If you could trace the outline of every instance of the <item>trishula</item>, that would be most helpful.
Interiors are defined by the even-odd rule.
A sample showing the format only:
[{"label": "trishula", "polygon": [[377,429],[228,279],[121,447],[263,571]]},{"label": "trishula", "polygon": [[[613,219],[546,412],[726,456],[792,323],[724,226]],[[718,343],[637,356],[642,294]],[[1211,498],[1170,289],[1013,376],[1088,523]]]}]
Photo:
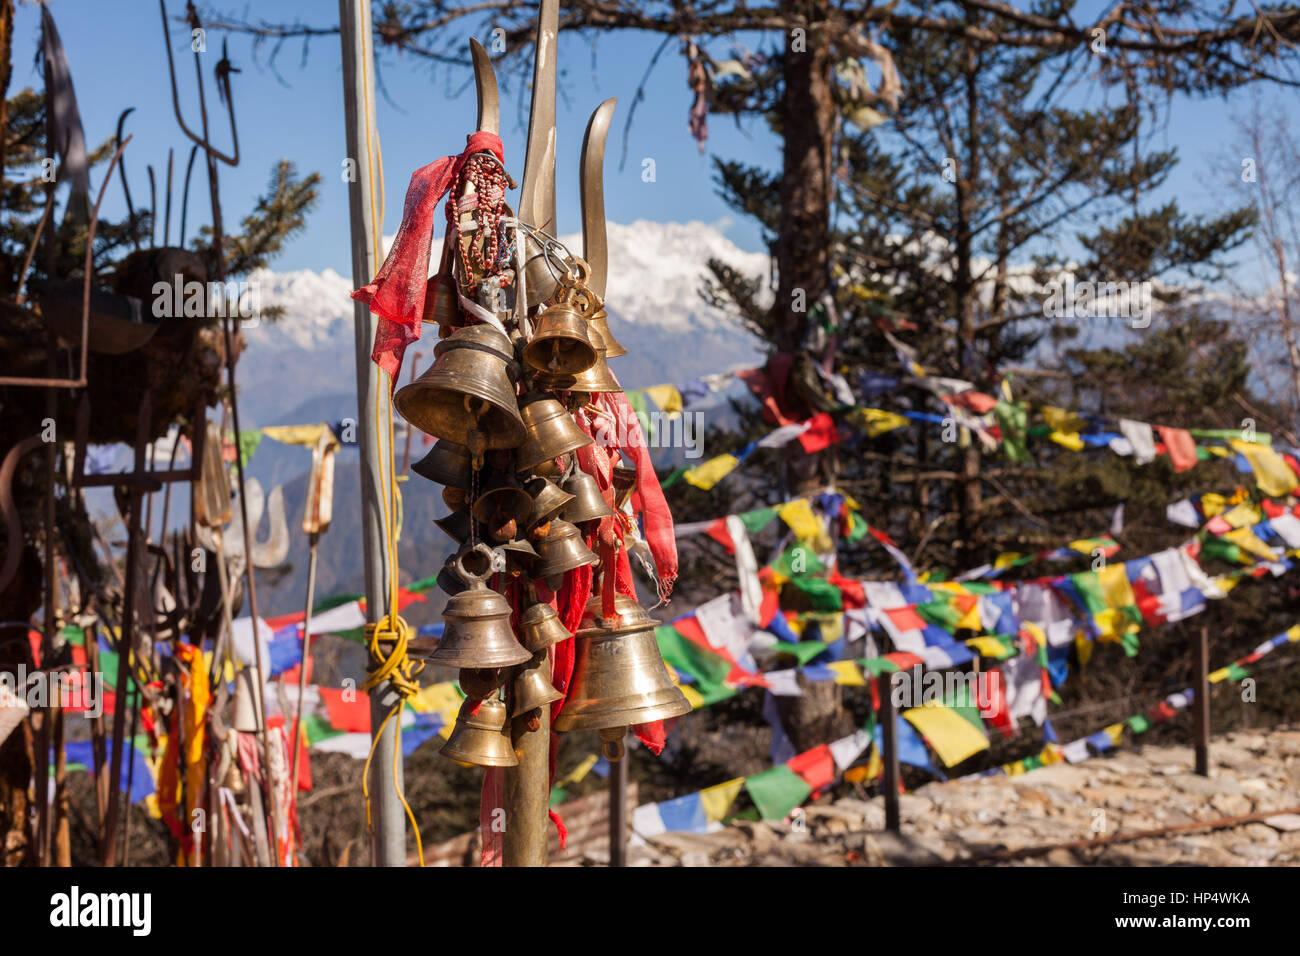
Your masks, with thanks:
[{"label": "trishula", "polygon": [[[634,413],[606,359],[627,353],[611,334],[603,300],[607,288],[608,256],[603,190],[603,154],[616,100],[603,101],[589,119],[581,151],[583,256],[576,255],[555,238],[557,0],[543,0],[539,11],[527,149],[517,214],[505,203],[513,185],[500,140],[498,88],[490,59],[478,41],[470,41],[478,99],[478,125],[460,156],[447,156],[413,173],[400,229],[380,273],[354,295],[379,316],[372,357],[396,381],[403,353],[427,322],[439,326],[434,365],[393,395],[394,407],[408,422],[440,440],[412,472],[440,484],[452,514],[438,524],[459,546],[436,580],[450,594],[443,636],[408,644],[407,654],[458,670],[466,699],[442,754],[486,769],[483,800],[501,800],[510,823],[504,835],[484,832],[484,864],[537,865],[546,863],[552,719],[556,731],[600,731],[608,758],[619,761],[628,728],[657,753],[664,744],[663,720],[690,712],[690,704],[668,675],[654,636],[655,623],[638,603],[628,551],[649,549],[658,598],[666,601],[678,572],[672,520]],[[439,269],[428,278],[436,208],[445,195],[447,225]],[[613,420],[621,445],[593,440]]]}]

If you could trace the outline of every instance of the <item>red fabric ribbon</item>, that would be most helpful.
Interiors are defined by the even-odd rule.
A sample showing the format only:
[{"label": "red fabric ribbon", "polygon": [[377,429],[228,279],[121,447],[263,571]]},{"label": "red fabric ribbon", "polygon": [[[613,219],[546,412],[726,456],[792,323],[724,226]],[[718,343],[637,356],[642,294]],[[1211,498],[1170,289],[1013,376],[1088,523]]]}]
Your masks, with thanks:
[{"label": "red fabric ribbon", "polygon": [[[648,446],[636,415],[624,393],[620,392],[599,393],[597,397],[598,406],[612,415],[619,426],[613,437],[616,441],[626,428],[625,443],[615,445],[635,462],[637,473],[637,484],[631,499],[634,511],[642,516],[645,539],[655,563],[659,579],[659,600],[667,601],[678,574],[678,559],[671,513],[658,480]],[[610,441],[608,431],[603,429],[604,441]]]},{"label": "red fabric ribbon", "polygon": [[405,198],[402,222],[385,262],[372,282],[352,293],[352,298],[365,303],[379,318],[371,359],[390,375],[391,383],[396,384],[405,349],[419,339],[429,270],[430,252],[437,205],[452,186],[469,158],[475,153],[490,152],[504,162],[503,144],[496,134],[480,131],[468,136],[466,149],[458,156],[446,156],[415,171],[412,175]]}]

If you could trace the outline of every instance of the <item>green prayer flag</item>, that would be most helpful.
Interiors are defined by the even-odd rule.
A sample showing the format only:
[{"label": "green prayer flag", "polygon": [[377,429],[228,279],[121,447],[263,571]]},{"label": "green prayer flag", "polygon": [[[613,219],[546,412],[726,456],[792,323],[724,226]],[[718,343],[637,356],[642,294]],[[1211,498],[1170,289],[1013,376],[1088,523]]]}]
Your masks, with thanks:
[{"label": "green prayer flag", "polygon": [[624,393],[629,404],[635,413],[647,442],[652,442],[653,438],[652,431],[652,422],[649,415],[649,410],[645,393],[640,390],[629,390]]},{"label": "green prayer flag", "polygon": [[755,534],[765,530],[778,513],[778,508],[768,507],[754,510],[737,515],[748,533]]},{"label": "green prayer flag", "polygon": [[1108,606],[1104,596],[1098,573],[1092,570],[1074,573],[1069,576],[1085,608],[1089,614],[1094,616],[1105,610]]},{"label": "green prayer flag", "polygon": [[1028,416],[1024,403],[999,400],[994,409],[994,414],[1003,438],[1003,446],[1008,459],[1014,463],[1028,462],[1032,459],[1025,443],[1025,438]]},{"label": "green prayer flag", "polygon": [[869,526],[867,522],[856,514],[849,512],[848,516],[849,520],[849,524],[848,533],[846,539],[848,543],[855,543],[865,537],[869,532]]},{"label": "green prayer flag", "polygon": [[800,805],[812,791],[810,785],[786,765],[779,765],[747,778],[745,782],[745,787],[763,819],[780,820],[788,816],[791,810]]},{"label": "green prayer flag", "polygon": [[857,663],[873,677],[877,677],[885,673],[892,673],[897,672],[899,668],[897,664],[884,657],[879,657],[875,658],[864,658],[858,659]]},{"label": "green prayer flag", "polygon": [[791,655],[797,659],[799,666],[804,666],[813,658],[827,651],[825,643],[818,641],[811,641],[796,643],[779,641],[769,648],[778,653]]},{"label": "green prayer flag", "polygon": [[1211,535],[1205,537],[1202,542],[1202,556],[1219,559],[1228,563],[1241,564],[1241,551],[1238,545],[1222,537]]},{"label": "green prayer flag", "polygon": [[1143,733],[1150,728],[1151,724],[1149,719],[1144,715],[1136,715],[1127,719],[1126,724],[1134,734],[1139,734]]},{"label": "green prayer flag", "polygon": [[843,607],[842,591],[827,579],[807,576],[793,578],[792,582],[809,600],[814,610],[822,611],[841,611]]},{"label": "green prayer flag", "polygon": [[928,623],[938,626],[951,633],[955,630],[964,614],[950,601],[941,599],[916,605],[916,610]]},{"label": "green prayer flag", "polygon": [[302,727],[310,745],[322,740],[340,735],[343,731],[337,730],[331,726],[326,718],[316,714],[305,715],[302,721]]},{"label": "green prayer flag", "polygon": [[261,430],[251,430],[249,431],[241,431],[239,435],[239,452],[241,459],[241,463],[245,466],[255,452],[261,441],[263,436]]},{"label": "green prayer flag", "polygon": [[705,688],[715,688],[723,685],[732,665],[723,658],[685,637],[670,625],[657,627],[655,632],[660,652],[664,660],[674,668],[698,681],[700,693],[705,693]]},{"label": "green prayer flag", "polygon": [[1229,666],[1227,675],[1225,679],[1234,682],[1238,682],[1250,676],[1250,671],[1236,663],[1234,663]]},{"label": "green prayer flag", "polygon": [[808,547],[796,544],[788,548],[773,564],[774,570],[783,577],[793,579],[797,577],[815,575],[820,573],[824,570],[824,566],[814,551]]}]

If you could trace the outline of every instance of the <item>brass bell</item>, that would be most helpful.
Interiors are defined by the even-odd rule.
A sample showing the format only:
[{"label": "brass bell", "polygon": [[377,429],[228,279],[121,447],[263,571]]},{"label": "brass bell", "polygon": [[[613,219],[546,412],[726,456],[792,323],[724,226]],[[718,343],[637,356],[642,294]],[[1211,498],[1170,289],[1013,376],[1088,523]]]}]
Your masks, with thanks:
[{"label": "brass bell", "polygon": [[570,414],[558,400],[546,395],[535,394],[524,399],[521,415],[526,431],[526,435],[516,453],[516,469],[521,472],[531,470],[545,462],[591,444],[593,440],[580,429]]},{"label": "brass bell", "polygon": [[468,510],[459,510],[451,513],[443,518],[433,520],[435,525],[459,544],[462,544],[469,539],[474,521]]},{"label": "brass bell", "polygon": [[532,710],[561,699],[564,695],[557,691],[542,671],[539,658],[535,658],[532,662],[521,669],[515,678],[513,686],[513,696],[514,702],[510,717],[518,717]]},{"label": "brass bell", "polygon": [[469,446],[471,431],[484,438],[486,448],[514,448],[524,440],[525,430],[516,399],[517,366],[513,363],[513,348],[508,338],[490,325],[480,324],[457,329],[434,347],[435,363],[413,382],[397,390],[393,400],[395,407],[410,424],[435,437]]},{"label": "brass bell", "polygon": [[511,520],[515,521],[517,527],[522,527],[528,520],[533,508],[533,500],[512,474],[503,473],[490,476],[472,507],[473,517],[481,523],[496,526]]},{"label": "brass bell", "polygon": [[523,361],[536,371],[554,375],[575,375],[591,367],[596,362],[596,353],[587,335],[587,323],[582,314],[565,302],[548,307],[538,320],[536,331],[522,352]]},{"label": "brass bell", "polygon": [[[447,741],[439,751],[442,755],[462,763],[486,767],[513,767],[518,765],[518,760],[512,745],[505,703],[495,699],[478,700],[466,699],[461,706],[453,729]],[[471,712],[477,705],[477,712]]]},{"label": "brass bell", "polygon": [[579,530],[570,522],[553,518],[549,523],[546,534],[535,538],[539,559],[534,564],[531,572],[534,578],[547,578],[561,575],[570,570],[597,562],[597,557],[586,545]]},{"label": "brass bell", "polygon": [[567,506],[562,513],[565,520],[577,524],[607,516],[611,516],[615,513],[606,501],[595,478],[584,472],[578,471],[563,484],[563,490],[574,496],[574,500]]},{"label": "brass bell", "polygon": [[[614,598],[618,621],[601,619],[601,595],[595,595],[587,606],[577,637],[575,664],[566,703],[553,724],[557,732],[620,728],[683,715],[692,710],[689,702],[671,680],[658,648],[654,630],[656,624],[634,600],[620,595]],[[615,752],[606,754],[616,760],[619,754]]]},{"label": "brass bell", "polygon": [[[460,668],[492,668],[524,663],[532,656],[516,639],[510,625],[511,607],[505,597],[486,586],[486,579],[492,571],[493,555],[491,549],[481,543],[457,556],[452,563],[453,570],[467,585],[466,590],[449,598],[443,613],[445,624],[443,636],[436,650],[424,655],[427,660],[440,666]],[[472,554],[485,566],[481,573],[473,573],[467,569],[465,559]]]},{"label": "brass bell", "polygon": [[527,522],[529,528],[545,523],[557,515],[574,500],[574,496],[563,490],[553,482],[546,478],[537,477],[529,481],[525,487],[532,499],[532,508]]},{"label": "brass bell", "polygon": [[411,470],[422,477],[445,486],[460,489],[470,489],[473,471],[470,453],[467,446],[450,441],[442,440],[435,443],[429,452],[419,461],[411,465]]},{"label": "brass bell", "polygon": [[505,682],[505,668],[485,668],[483,669],[463,669],[459,671],[457,679],[461,689],[467,697],[474,699],[482,699],[487,697]]},{"label": "brass bell", "polygon": [[606,310],[602,307],[591,318],[589,322],[589,331],[595,331],[604,343],[606,347],[606,359],[619,357],[628,354],[627,349],[617,341],[608,325],[608,316]]},{"label": "brass bell", "polygon": [[553,390],[565,390],[577,393],[602,393],[624,391],[614,376],[606,361],[607,355],[604,341],[599,332],[589,325],[588,334],[597,355],[595,363],[588,369],[575,375],[564,375],[545,373],[539,373],[536,378],[537,385]]},{"label": "brass bell", "polygon": [[507,570],[520,573],[529,570],[540,556],[533,545],[525,538],[517,538],[499,545],[499,549],[505,554]]},{"label": "brass bell", "polygon": [[453,559],[449,558],[437,575],[435,580],[437,585],[446,593],[451,596],[455,596],[464,592],[468,586],[457,574],[453,565]]},{"label": "brass bell", "polygon": [[547,604],[538,603],[530,606],[521,617],[520,630],[520,640],[528,650],[534,654],[567,640],[573,636],[564,626],[555,608]]},{"label": "brass bell", "polygon": [[427,280],[422,317],[422,322],[437,323],[443,327],[461,325],[460,310],[455,279],[452,273],[452,252],[455,245],[444,238],[443,249],[438,272]]},{"label": "brass bell", "polygon": [[565,473],[572,458],[571,454],[565,454],[553,459],[548,459],[533,466],[529,469],[534,477],[540,477],[557,480]]},{"label": "brass bell", "polygon": [[612,487],[614,491],[615,503],[615,511],[621,511],[636,489],[638,474],[635,467],[616,463],[612,469]]}]

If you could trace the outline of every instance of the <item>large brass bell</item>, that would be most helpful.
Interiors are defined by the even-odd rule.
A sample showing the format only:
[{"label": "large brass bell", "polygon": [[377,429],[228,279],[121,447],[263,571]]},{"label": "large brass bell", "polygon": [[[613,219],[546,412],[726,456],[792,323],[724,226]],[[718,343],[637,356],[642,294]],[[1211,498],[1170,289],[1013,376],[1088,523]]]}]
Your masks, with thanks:
[{"label": "large brass bell", "polygon": [[556,375],[575,375],[591,367],[596,362],[596,353],[587,335],[587,323],[582,314],[565,301],[548,307],[538,320],[537,328],[522,353],[524,362],[538,372]]},{"label": "large brass bell", "polygon": [[564,626],[555,608],[547,604],[538,603],[530,606],[521,617],[519,639],[529,651],[535,654],[562,642],[573,636]]},{"label": "large brass bell", "polygon": [[[486,579],[492,571],[493,554],[490,548],[481,543],[456,557],[452,564],[457,575],[468,585],[465,590],[449,599],[443,613],[445,628],[437,649],[425,655],[426,659],[440,666],[463,668],[492,668],[524,663],[532,656],[516,639],[510,625],[511,607],[505,597],[487,587]],[[467,570],[465,558],[474,555],[484,568],[479,574]]]},{"label": "large brass bell", "polygon": [[447,741],[439,751],[442,755],[458,762],[486,767],[513,767],[518,765],[518,759],[512,746],[506,706],[502,701],[494,699],[476,700],[466,699],[459,710],[454,727]]},{"label": "large brass bell", "polygon": [[504,543],[499,546],[500,551],[504,553],[507,570],[513,572],[520,573],[530,570],[538,558],[538,553],[532,543],[525,538],[517,538]]},{"label": "large brass bell", "polygon": [[472,507],[473,518],[494,528],[513,520],[519,529],[527,525],[533,506],[533,500],[513,475],[503,473],[489,477]]},{"label": "large brass bell", "polygon": [[559,401],[550,396],[535,394],[524,399],[521,415],[526,431],[526,435],[516,453],[516,469],[521,472],[531,470],[545,462],[591,444],[593,440],[580,429],[570,414]]},{"label": "large brass bell", "polygon": [[619,357],[628,354],[626,348],[620,344],[614,336],[608,324],[608,316],[605,308],[601,307],[590,319],[588,331],[597,333],[605,345],[606,349],[605,359]]},{"label": "large brass bell", "polygon": [[562,698],[562,694],[556,690],[542,671],[541,662],[541,654],[528,665],[520,669],[513,683],[513,706],[511,710],[511,717],[517,717]]},{"label": "large brass bell", "polygon": [[[671,679],[659,651],[654,630],[656,624],[634,600],[620,595],[615,598],[617,621],[601,619],[602,597],[596,594],[588,604],[577,637],[575,666],[565,705],[553,724],[556,731],[610,730],[683,715],[691,710],[690,704]],[[621,744],[606,748],[606,756],[616,760],[621,754]]]},{"label": "large brass bell", "polygon": [[529,481],[525,487],[532,499],[532,506],[527,523],[530,528],[547,522],[561,513],[574,499],[573,495],[563,490],[549,479],[538,477]]},{"label": "large brass bell", "polygon": [[605,500],[597,482],[594,477],[582,471],[578,471],[562,484],[563,490],[574,496],[574,500],[566,506],[562,513],[564,520],[578,524],[591,520],[613,515],[614,511]]},{"label": "large brass bell", "polygon": [[508,338],[490,325],[480,324],[457,329],[434,347],[435,363],[414,381],[398,390],[393,399],[395,407],[410,424],[433,436],[469,446],[471,431],[483,436],[488,449],[517,447],[525,438],[525,429],[516,400],[515,381],[518,369],[513,360],[513,348]]},{"label": "large brass bell", "polygon": [[576,568],[596,563],[597,557],[586,545],[579,530],[570,522],[559,519],[552,519],[545,534],[536,536],[534,540],[539,556],[531,571],[534,578],[542,579],[561,575]]},{"label": "large brass bell", "polygon": [[460,489],[469,489],[473,472],[470,453],[467,446],[450,441],[442,440],[435,443],[429,452],[419,461],[411,465],[411,470],[422,477],[445,486]]}]

